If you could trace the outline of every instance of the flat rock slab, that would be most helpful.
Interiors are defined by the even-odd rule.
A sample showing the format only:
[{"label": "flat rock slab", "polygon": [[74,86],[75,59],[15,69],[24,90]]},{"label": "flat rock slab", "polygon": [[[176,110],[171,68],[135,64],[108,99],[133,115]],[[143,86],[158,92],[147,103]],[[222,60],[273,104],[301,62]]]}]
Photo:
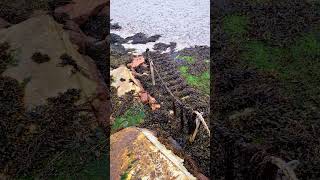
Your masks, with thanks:
[{"label": "flat rock slab", "polygon": [[114,180],[118,180],[126,178],[131,179],[156,179],[177,180],[175,179],[184,180],[195,180],[196,178],[190,174],[183,164],[183,160],[174,154],[158,141],[156,137],[149,130],[132,127],[122,130],[112,135],[110,140],[111,144],[110,159],[111,160],[110,169],[111,174],[110,179]]},{"label": "flat rock slab", "polygon": [[[89,74],[88,70],[93,68],[88,64],[89,60],[83,58],[83,56],[77,52],[75,46],[70,42],[68,33],[64,32],[62,26],[54,21],[53,18],[47,15],[41,15],[29,19],[19,24],[0,30],[0,43],[7,42],[9,43],[11,50],[15,50],[14,57],[17,61],[17,66],[10,66],[3,74],[4,76],[8,76],[18,80],[21,83],[27,79],[31,80],[26,84],[25,91],[24,102],[26,107],[31,107],[45,103],[47,98],[56,96],[61,93],[73,88],[77,89],[81,89],[81,100],[85,101],[87,96],[93,96],[96,92],[97,82],[79,72],[72,74],[73,66],[68,66],[60,67],[59,65],[62,61],[59,57],[65,53],[72,57],[78,66],[85,70]],[[50,58],[50,60],[40,64],[33,61],[32,56],[37,52],[46,55]]]}]

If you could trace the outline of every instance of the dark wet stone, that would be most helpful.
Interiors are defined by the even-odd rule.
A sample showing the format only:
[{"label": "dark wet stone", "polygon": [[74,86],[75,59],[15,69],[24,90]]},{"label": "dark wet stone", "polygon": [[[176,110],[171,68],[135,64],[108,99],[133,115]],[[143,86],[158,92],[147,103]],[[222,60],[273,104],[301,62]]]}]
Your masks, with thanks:
[{"label": "dark wet stone", "polygon": [[122,27],[117,23],[111,23],[110,29],[117,30],[117,29],[121,29]]},{"label": "dark wet stone", "polygon": [[119,44],[111,44],[110,47],[111,51],[111,55],[125,55],[127,52],[124,47],[123,45]]},{"label": "dark wet stone", "polygon": [[158,40],[161,36],[162,35],[156,35],[152,36],[148,38],[148,42],[154,42]]},{"label": "dark wet stone", "polygon": [[132,44],[143,44],[147,43],[147,39],[148,39],[146,35],[143,33],[138,33],[133,36],[129,36],[131,37],[126,38],[126,40],[132,40]]},{"label": "dark wet stone", "polygon": [[156,50],[162,51],[166,51],[169,46],[170,48],[170,45],[163,43],[158,43],[154,45],[153,49]]},{"label": "dark wet stone", "polygon": [[138,33],[133,36],[127,37],[126,40],[132,40],[132,44],[145,44],[149,42],[154,42],[158,40],[161,36],[160,35],[156,35],[149,37],[148,37],[143,33]]},{"label": "dark wet stone", "polygon": [[177,44],[176,42],[170,42],[170,48],[172,51],[176,48]]},{"label": "dark wet stone", "polygon": [[112,33],[110,35],[111,39],[111,43],[114,44],[119,43],[117,44],[122,44],[127,42],[129,40],[127,40],[116,34]]},{"label": "dark wet stone", "polygon": [[85,24],[81,26],[82,31],[83,30],[86,35],[93,37],[99,40],[101,40],[105,39],[108,33],[108,27],[107,29],[108,21],[108,17],[106,16],[93,16],[95,17],[90,17],[89,20]]},{"label": "dark wet stone", "polygon": [[[88,47],[86,50],[86,54],[94,60],[96,65],[102,75],[107,75],[109,70],[108,71],[107,63],[105,62],[107,58],[109,55],[108,51],[107,42],[105,41],[100,41],[102,42],[95,43],[89,46]],[[108,77],[104,76],[103,77],[106,83],[107,82],[107,78]]]}]

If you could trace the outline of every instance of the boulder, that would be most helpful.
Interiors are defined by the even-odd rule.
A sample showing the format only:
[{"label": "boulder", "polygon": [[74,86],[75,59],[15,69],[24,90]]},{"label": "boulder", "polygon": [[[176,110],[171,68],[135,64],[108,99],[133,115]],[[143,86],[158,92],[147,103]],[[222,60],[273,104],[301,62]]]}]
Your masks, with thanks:
[{"label": "boulder", "polygon": [[197,179],[183,166],[184,160],[177,156],[171,151],[167,149],[164,145],[160,143],[153,133],[146,129],[137,128],[133,127],[129,127],[111,135],[110,144],[110,179],[119,180],[124,178],[133,179],[170,179],[193,180]]},{"label": "boulder", "polygon": [[115,43],[122,44],[123,44],[127,42],[129,40],[127,40],[124,38],[123,38],[120,36],[116,34],[112,33],[111,32],[109,37],[111,38],[111,44],[117,44]]},{"label": "boulder", "polygon": [[156,43],[153,48],[155,50],[162,51],[166,51],[167,49],[168,47],[169,49],[170,45],[163,43]]},{"label": "boulder", "polygon": [[86,35],[93,37],[99,40],[104,40],[109,33],[108,29],[109,23],[109,17],[107,16],[92,16],[81,26]]},{"label": "boulder", "polygon": [[66,15],[72,20],[74,20],[77,24],[81,25],[85,23],[89,18],[90,16],[94,16],[98,14],[107,4],[108,2],[105,0],[89,0],[91,1],[85,0],[73,0],[73,3],[72,3],[56,8],[54,12],[54,16],[58,19]]},{"label": "boulder", "polygon": [[[53,18],[48,15],[41,15],[36,17],[33,17],[19,24],[0,30],[0,43],[8,42],[10,46],[10,49],[14,51],[14,57],[17,61],[17,65],[8,67],[3,73],[3,75],[11,77],[17,80],[21,83],[29,80],[25,87],[24,103],[27,108],[46,103],[47,98],[56,96],[61,93],[73,88],[81,90],[81,98],[79,103],[86,101],[88,97],[95,96],[96,93],[97,83],[91,76],[89,63],[92,63],[92,60],[85,59],[82,55],[77,52],[70,40],[69,34],[65,32],[62,26],[54,21]],[[75,68],[70,65],[62,66],[59,64],[63,61],[59,58],[64,54],[68,54],[82,70],[74,72]],[[36,53],[40,53],[49,58],[49,61],[39,64],[33,61],[32,56]]]}]

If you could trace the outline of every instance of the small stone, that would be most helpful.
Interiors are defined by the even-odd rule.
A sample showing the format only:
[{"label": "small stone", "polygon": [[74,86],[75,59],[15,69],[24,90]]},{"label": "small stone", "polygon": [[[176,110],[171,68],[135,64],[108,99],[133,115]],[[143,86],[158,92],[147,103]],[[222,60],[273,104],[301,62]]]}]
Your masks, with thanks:
[{"label": "small stone", "polygon": [[169,114],[172,115],[174,114],[174,111],[173,110],[169,110]]}]

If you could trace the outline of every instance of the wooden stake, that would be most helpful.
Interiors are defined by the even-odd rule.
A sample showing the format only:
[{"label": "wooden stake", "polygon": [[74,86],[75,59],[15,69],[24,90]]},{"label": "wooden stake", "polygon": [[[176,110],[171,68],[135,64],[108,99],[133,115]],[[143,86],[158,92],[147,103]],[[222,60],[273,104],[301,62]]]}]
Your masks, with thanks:
[{"label": "wooden stake", "polygon": [[155,86],[155,82],[154,73],[153,63],[151,59],[150,62],[150,68],[152,81],[152,85]]},{"label": "wooden stake", "polygon": [[184,115],[184,107],[183,106],[179,106],[180,108],[179,107],[180,111],[180,127],[181,133],[184,133],[184,123],[185,125],[184,118],[185,120]]},{"label": "wooden stake", "polygon": [[173,114],[175,120],[176,118],[176,110],[175,99],[172,100],[173,106]]}]

